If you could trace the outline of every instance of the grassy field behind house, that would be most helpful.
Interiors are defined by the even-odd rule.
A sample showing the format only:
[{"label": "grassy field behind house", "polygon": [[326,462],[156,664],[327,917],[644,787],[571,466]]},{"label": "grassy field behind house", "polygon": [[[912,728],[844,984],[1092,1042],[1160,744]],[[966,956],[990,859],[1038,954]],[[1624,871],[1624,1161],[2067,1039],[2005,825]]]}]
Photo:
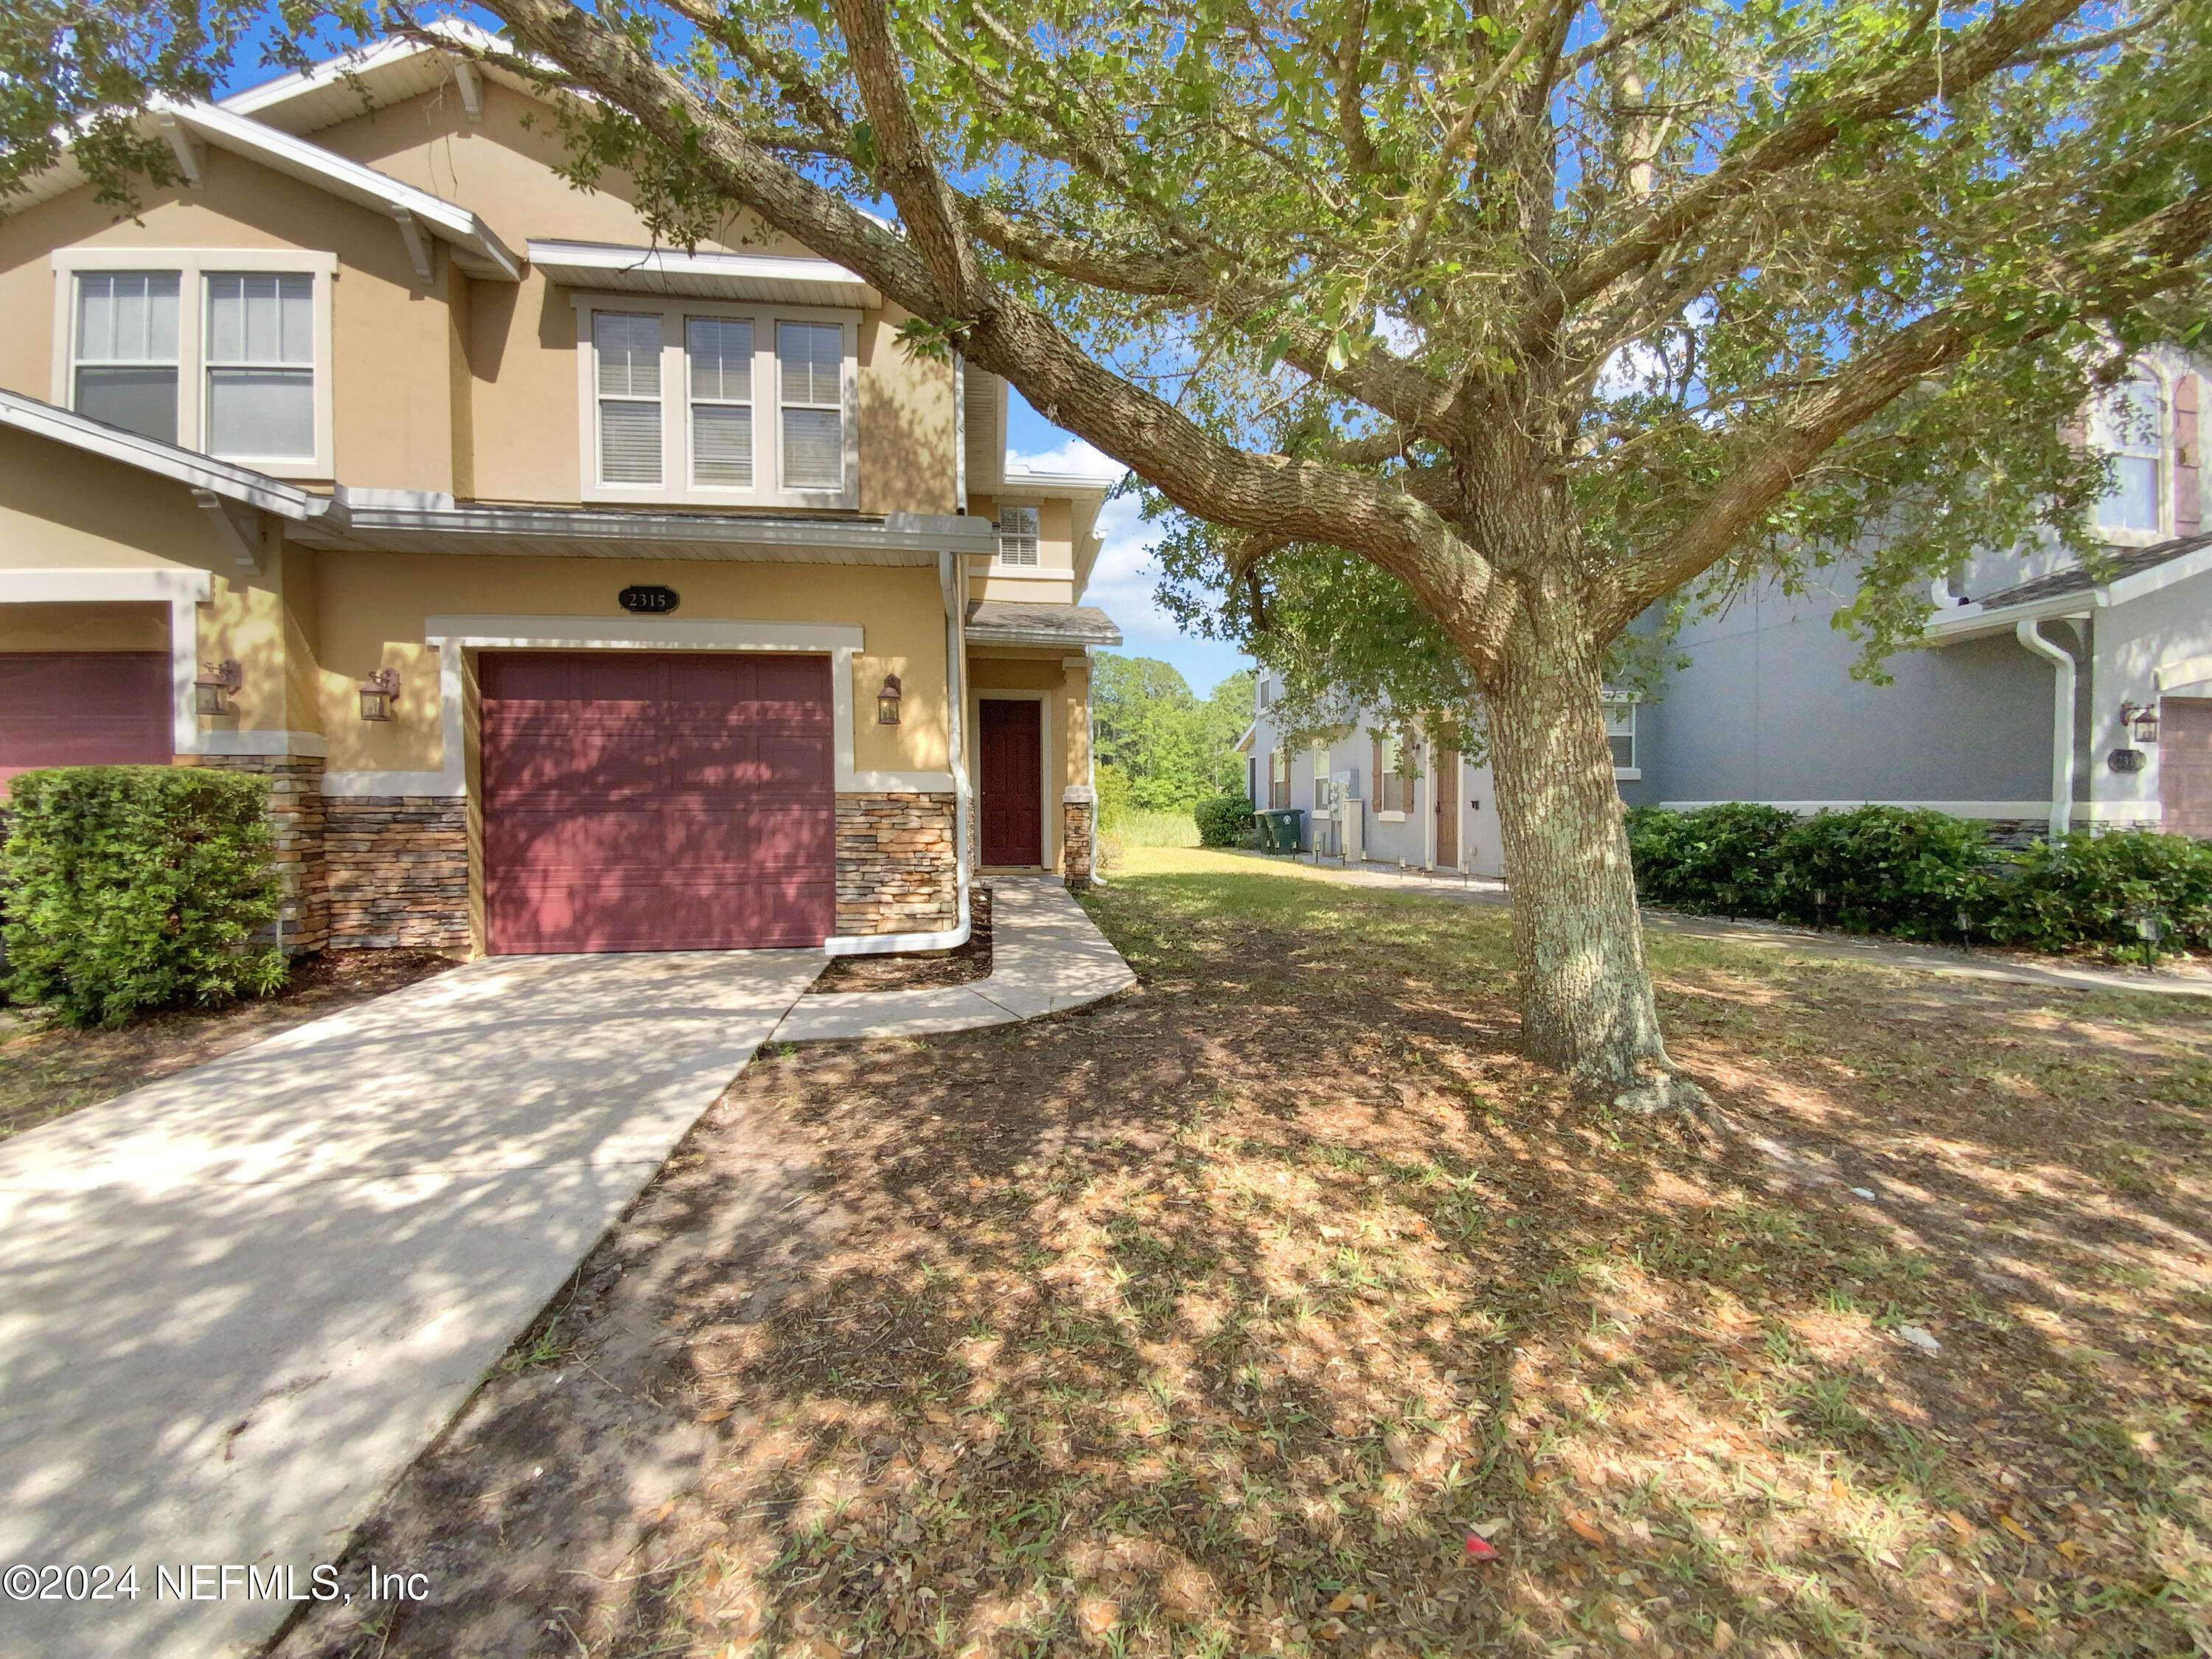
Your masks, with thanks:
[{"label": "grassy field behind house", "polygon": [[[1516,1053],[1504,914],[1340,885],[1217,854],[1139,848],[1089,906],[1143,977],[1139,990],[1080,1014],[957,1037],[797,1048],[749,1068],[463,1425],[407,1482],[357,1548],[446,1565],[448,1607],[312,1619],[285,1654],[489,1651],[503,1618],[547,1653],[731,1656],[1146,1654],[2118,1656],[2212,1651],[2206,1192],[2212,1157],[2212,1004],[1965,982],[1670,937],[1650,944],[1674,1052],[1721,1103],[1712,1125],[1620,1120],[1577,1107]],[[703,1440],[654,1488],[640,1449],[679,1444],[635,1399]],[[624,1486],[590,1460],[621,1443]]]}]

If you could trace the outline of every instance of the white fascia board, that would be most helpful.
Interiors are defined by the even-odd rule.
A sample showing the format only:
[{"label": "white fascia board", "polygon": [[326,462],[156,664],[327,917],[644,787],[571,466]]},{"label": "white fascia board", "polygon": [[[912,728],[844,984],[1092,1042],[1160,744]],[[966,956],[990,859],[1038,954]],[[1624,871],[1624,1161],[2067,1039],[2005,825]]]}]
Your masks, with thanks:
[{"label": "white fascia board", "polygon": [[96,422],[49,404],[0,389],[0,423],[222,495],[299,522],[321,516],[328,508],[327,500],[252,469],[223,462]]},{"label": "white fascia board", "polygon": [[2174,584],[2212,570],[2212,547],[2207,547],[2117,580],[2098,591],[2108,596],[2106,602],[2116,605],[2148,596]]},{"label": "white fascia board", "polygon": [[512,253],[472,211],[287,132],[211,103],[157,100],[151,107],[167,114],[208,142],[362,205],[390,215],[408,214],[483,268],[479,274],[519,282],[521,267]]},{"label": "white fascia board", "polygon": [[1983,637],[2012,634],[2021,622],[2082,617],[2109,604],[2110,589],[2099,587],[2073,591],[2039,600],[1986,610],[1978,604],[1961,607],[1932,620],[1924,627],[1923,639],[1930,645],[1940,646]]},{"label": "white fascia board", "polygon": [[532,238],[526,245],[529,261],[550,280],[570,289],[813,305],[857,310],[880,309],[884,297],[864,277],[836,262],[815,257],[741,252],[702,252]]},{"label": "white fascia board", "polygon": [[431,50],[416,41],[391,36],[300,70],[292,71],[221,99],[220,108],[249,118],[306,94],[366,76],[370,72]]},{"label": "white fascia board", "polygon": [[1103,498],[1119,481],[1087,475],[1038,472],[1010,468],[1005,471],[1001,485],[995,492],[1012,498],[1025,492],[1056,499],[1094,495]]}]

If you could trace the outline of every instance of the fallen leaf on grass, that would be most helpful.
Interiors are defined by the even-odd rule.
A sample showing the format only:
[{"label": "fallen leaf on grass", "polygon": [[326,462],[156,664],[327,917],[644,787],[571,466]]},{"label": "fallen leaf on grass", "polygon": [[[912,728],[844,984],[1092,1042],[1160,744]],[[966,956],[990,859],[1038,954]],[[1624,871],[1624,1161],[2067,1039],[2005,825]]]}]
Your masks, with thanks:
[{"label": "fallen leaf on grass", "polygon": [[2086,1553],[2080,1545],[2070,1540],[2062,1540],[2055,1547],[2057,1552],[2070,1561],[2078,1559]]},{"label": "fallen leaf on grass", "polygon": [[1712,1632],[1711,1645],[1715,1653],[1726,1653],[1734,1646],[1736,1638],[1733,1626],[1724,1619],[1717,1619]]},{"label": "fallen leaf on grass", "polygon": [[723,1420],[732,1414],[733,1407],[723,1407],[710,1410],[699,1415],[695,1420],[701,1424],[712,1424]]},{"label": "fallen leaf on grass", "polygon": [[1944,1512],[1943,1518],[1962,1543],[1971,1543],[1975,1537],[1976,1528],[1960,1514],[1956,1510]]},{"label": "fallen leaf on grass", "polygon": [[1492,1540],[1509,1527],[1509,1517],[1499,1516],[1471,1525],[1469,1530],[1480,1538],[1486,1540]]},{"label": "fallen leaf on grass", "polygon": [[1580,1537],[1590,1543],[1601,1545],[1607,1541],[1607,1534],[1589,1520],[1577,1513],[1569,1510],[1565,1517],[1569,1527]]},{"label": "fallen leaf on grass", "polygon": [[1997,1524],[2003,1529],[2011,1533],[2022,1540],[2032,1544],[2037,1541],[2034,1535],[2008,1514],[1997,1516]]}]

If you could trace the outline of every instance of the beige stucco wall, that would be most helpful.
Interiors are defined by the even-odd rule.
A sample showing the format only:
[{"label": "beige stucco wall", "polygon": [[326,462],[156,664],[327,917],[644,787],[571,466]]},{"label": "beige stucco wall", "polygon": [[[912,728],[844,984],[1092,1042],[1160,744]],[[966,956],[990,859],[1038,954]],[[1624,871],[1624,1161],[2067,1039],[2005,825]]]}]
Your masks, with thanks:
[{"label": "beige stucco wall", "polygon": [[[667,561],[365,554],[324,550],[316,561],[320,698],[331,770],[436,770],[442,765],[437,650],[423,643],[426,617],[435,615],[624,617],[615,595],[630,583],[664,583],[683,596],[678,619],[828,623],[861,627],[865,643],[853,659],[854,766],[861,770],[939,771],[948,765],[942,604],[935,570]],[[398,669],[404,688],[393,722],[371,725],[357,719],[355,689],[359,680],[382,665]],[[888,672],[902,679],[902,722],[889,727],[874,721],[875,696]]]},{"label": "beige stucco wall", "polygon": [[0,653],[21,653],[57,651],[167,651],[170,616],[167,605],[128,603],[10,605],[4,601],[4,577],[0,577]]}]

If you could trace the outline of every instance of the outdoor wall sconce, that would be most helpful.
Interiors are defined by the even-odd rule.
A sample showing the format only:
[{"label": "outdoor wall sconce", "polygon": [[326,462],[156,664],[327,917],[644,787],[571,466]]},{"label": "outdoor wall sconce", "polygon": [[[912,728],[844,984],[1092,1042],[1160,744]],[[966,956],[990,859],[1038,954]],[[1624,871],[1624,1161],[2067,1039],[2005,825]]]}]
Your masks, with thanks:
[{"label": "outdoor wall sconce", "polygon": [[879,724],[890,725],[900,724],[901,718],[902,684],[898,675],[890,674],[885,677],[877,700],[878,720]]},{"label": "outdoor wall sconce", "polygon": [[2132,726],[2134,740],[2139,744],[2150,744],[2158,742],[2159,717],[2156,707],[2139,705],[2129,699],[2121,705],[2120,718],[2123,724]]},{"label": "outdoor wall sconce", "polygon": [[362,720],[371,722],[389,722],[394,718],[393,705],[400,691],[400,679],[396,668],[384,667],[367,678],[358,686],[360,716]]},{"label": "outdoor wall sconce", "polygon": [[226,698],[237,693],[243,684],[242,665],[235,659],[226,659],[219,663],[203,664],[203,674],[194,681],[195,713],[201,715],[221,716],[234,712]]}]

